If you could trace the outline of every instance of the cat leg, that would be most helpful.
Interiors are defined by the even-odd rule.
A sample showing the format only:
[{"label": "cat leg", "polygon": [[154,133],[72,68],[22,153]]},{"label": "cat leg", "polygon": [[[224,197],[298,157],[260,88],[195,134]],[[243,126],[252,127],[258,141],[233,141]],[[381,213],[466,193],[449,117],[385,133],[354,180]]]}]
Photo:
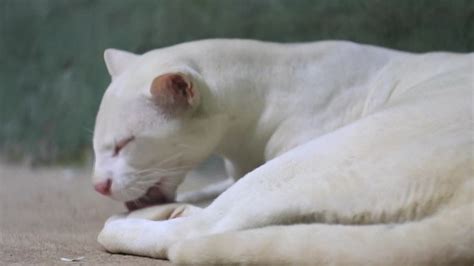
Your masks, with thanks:
[{"label": "cat leg", "polygon": [[[120,216],[115,216],[111,218],[106,222],[97,239],[100,244],[109,252],[116,253],[132,254],[157,258],[167,258],[166,253],[170,245],[182,239],[201,235],[208,232],[208,219],[203,219],[202,211],[198,211],[189,216],[181,216],[180,209],[176,209],[170,208],[161,208],[162,213],[160,217],[166,220],[157,221],[140,218],[135,218],[140,215]],[[156,216],[148,216],[144,218],[156,218]],[[173,214],[178,218],[172,218]]]},{"label": "cat leg", "polygon": [[268,162],[247,175],[226,191],[207,208],[223,215],[214,226],[214,232],[219,232],[264,226],[274,224],[305,222],[341,223],[348,224],[357,223],[361,224],[401,222],[421,219],[444,207],[464,181],[472,175],[472,125],[471,102],[467,96],[471,92],[469,87],[454,88],[448,92],[436,91],[432,93],[424,92],[417,97],[413,90],[409,98],[395,102],[386,108],[335,131],[294,149]]},{"label": "cat leg", "polygon": [[375,225],[344,225],[318,224],[274,226],[248,230],[228,232],[185,240],[172,245],[168,253],[168,257],[173,263],[184,264],[208,265],[212,264],[221,265],[234,264],[255,265],[367,265],[470,265],[474,264],[474,242],[472,216],[472,203],[451,210],[447,210],[422,220],[414,222],[388,225],[379,224]]}]

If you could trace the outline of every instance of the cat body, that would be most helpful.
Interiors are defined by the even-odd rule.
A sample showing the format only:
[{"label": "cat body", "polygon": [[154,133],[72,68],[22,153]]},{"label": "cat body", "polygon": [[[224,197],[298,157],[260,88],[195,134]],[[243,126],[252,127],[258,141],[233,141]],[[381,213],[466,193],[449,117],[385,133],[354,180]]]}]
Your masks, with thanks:
[{"label": "cat body", "polygon": [[448,53],[413,54],[346,42],[330,41],[302,44],[279,44],[245,40],[205,40],[154,50],[140,56],[117,50],[108,50],[105,55],[112,81],[104,96],[97,118],[94,140],[96,157],[94,183],[107,186],[107,194],[134,209],[174,199],[176,189],[186,173],[212,154],[223,156],[229,177],[238,181],[223,193],[208,207],[201,209],[189,205],[169,204],[137,210],[108,219],[98,241],[109,251],[163,258],[186,263],[280,263],[377,265],[467,263],[474,261],[473,211],[472,104],[474,56]]}]

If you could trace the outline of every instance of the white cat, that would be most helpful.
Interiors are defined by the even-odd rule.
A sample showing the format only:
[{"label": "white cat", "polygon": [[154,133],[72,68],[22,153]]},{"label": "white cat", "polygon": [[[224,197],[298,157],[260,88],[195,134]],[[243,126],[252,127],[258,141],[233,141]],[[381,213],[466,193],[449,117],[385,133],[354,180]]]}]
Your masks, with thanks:
[{"label": "white cat", "polygon": [[[108,251],[163,258],[180,263],[283,263],[325,265],[425,265],[474,262],[473,95],[474,55],[446,53],[413,54],[346,42],[331,41],[303,44],[279,44],[245,40],[205,40],[154,50],[141,55],[115,50],[106,50],[105,57],[112,81],[103,98],[97,118],[94,138],[95,162],[94,181],[97,191],[124,202],[133,213],[111,217],[97,239]],[[148,208],[142,207],[174,200],[176,189],[186,173],[214,153],[223,156],[229,176],[238,181],[205,209],[179,204],[171,204]]]}]

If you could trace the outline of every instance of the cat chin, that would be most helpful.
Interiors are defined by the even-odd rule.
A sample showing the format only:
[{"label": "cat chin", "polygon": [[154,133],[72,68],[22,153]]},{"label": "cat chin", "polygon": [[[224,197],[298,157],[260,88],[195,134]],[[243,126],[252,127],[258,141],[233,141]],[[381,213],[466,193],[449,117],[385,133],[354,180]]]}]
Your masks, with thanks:
[{"label": "cat chin", "polygon": [[131,211],[148,207],[155,205],[158,205],[171,202],[173,201],[173,197],[171,197],[168,195],[158,187],[156,186],[152,186],[154,187],[149,188],[146,193],[142,196],[134,200],[128,201],[125,202],[125,205],[128,210]]}]

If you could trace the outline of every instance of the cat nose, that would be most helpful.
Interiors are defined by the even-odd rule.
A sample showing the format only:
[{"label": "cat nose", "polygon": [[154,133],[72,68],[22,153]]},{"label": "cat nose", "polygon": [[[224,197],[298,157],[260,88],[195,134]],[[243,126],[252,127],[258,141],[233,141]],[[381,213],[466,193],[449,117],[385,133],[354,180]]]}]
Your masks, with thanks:
[{"label": "cat nose", "polygon": [[97,183],[94,185],[94,189],[98,192],[103,195],[110,195],[111,193],[110,188],[111,190],[112,180],[109,178],[105,181]]}]

